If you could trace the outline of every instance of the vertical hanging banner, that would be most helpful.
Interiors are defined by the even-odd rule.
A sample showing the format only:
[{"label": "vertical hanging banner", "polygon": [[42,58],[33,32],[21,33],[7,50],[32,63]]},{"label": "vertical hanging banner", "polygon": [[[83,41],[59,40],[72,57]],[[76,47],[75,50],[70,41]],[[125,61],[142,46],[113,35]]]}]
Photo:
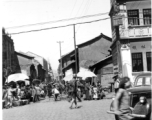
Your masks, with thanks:
[{"label": "vertical hanging banner", "polygon": [[132,69],[131,54],[130,47],[129,47],[126,45],[122,45],[120,52],[121,52],[121,56],[122,68],[122,76],[125,77],[129,77],[132,83],[134,82],[132,78]]}]

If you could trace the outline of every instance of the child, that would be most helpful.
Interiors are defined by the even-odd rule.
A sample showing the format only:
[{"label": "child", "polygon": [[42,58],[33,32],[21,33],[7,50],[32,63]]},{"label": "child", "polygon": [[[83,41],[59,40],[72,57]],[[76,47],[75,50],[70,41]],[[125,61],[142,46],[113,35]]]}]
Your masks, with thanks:
[{"label": "child", "polygon": [[97,100],[98,96],[97,92],[97,88],[96,85],[94,85],[93,90],[94,96],[93,94],[93,99]]}]

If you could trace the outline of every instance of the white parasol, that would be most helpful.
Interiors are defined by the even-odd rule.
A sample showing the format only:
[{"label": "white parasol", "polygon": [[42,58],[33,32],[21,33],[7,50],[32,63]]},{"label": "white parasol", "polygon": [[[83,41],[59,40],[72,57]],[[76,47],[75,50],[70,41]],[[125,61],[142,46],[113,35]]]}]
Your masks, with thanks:
[{"label": "white parasol", "polygon": [[78,77],[82,77],[83,80],[87,78],[88,77],[96,77],[96,75],[92,72],[87,69],[82,69],[77,75]]},{"label": "white parasol", "polygon": [[29,83],[28,79],[30,78],[26,75],[22,73],[15,73],[17,74],[13,74],[9,75],[6,81],[6,83],[8,83],[12,81],[15,82],[20,81],[24,81],[27,86]]}]

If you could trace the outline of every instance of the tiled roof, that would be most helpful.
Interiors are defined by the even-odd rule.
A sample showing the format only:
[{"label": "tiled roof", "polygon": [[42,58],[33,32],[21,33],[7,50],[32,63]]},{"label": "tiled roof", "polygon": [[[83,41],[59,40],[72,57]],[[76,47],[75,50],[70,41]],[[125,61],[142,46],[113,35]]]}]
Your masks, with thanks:
[{"label": "tiled roof", "polygon": [[101,33],[100,35],[90,40],[85,42],[78,45],[77,46],[79,47],[84,45],[88,43],[94,42],[96,40],[100,40],[100,38],[104,37],[106,39],[112,42],[112,38],[109,37]]}]

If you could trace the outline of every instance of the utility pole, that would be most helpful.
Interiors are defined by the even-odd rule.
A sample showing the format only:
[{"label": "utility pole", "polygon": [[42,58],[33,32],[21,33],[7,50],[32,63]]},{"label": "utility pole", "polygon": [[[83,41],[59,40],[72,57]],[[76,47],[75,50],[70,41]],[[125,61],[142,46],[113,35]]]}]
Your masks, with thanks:
[{"label": "utility pole", "polygon": [[61,48],[61,43],[63,43],[63,41],[57,41],[57,43],[59,43],[60,55],[60,59],[61,63],[60,61],[61,65],[61,80],[62,78],[62,62],[61,55],[62,57]]},{"label": "utility pole", "polygon": [[74,32],[74,43],[75,55],[75,68],[76,72],[75,70],[76,74],[76,78],[77,76],[77,70],[78,72],[77,67],[77,55],[76,42],[75,29],[75,24],[73,24]]}]

